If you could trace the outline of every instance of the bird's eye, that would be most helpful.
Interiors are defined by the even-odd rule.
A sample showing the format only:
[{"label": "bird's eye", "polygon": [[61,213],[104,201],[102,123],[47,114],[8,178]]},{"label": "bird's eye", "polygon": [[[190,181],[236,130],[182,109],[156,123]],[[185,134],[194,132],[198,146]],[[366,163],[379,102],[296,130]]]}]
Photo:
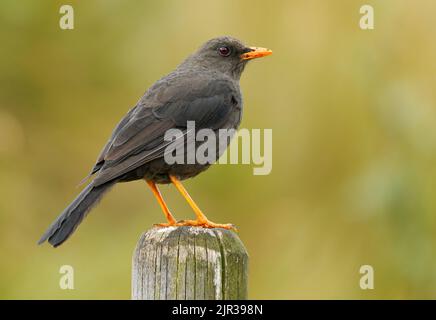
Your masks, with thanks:
[{"label": "bird's eye", "polygon": [[219,47],[218,51],[221,56],[225,57],[229,56],[231,52],[230,48],[226,46],[221,46],[223,47]]}]

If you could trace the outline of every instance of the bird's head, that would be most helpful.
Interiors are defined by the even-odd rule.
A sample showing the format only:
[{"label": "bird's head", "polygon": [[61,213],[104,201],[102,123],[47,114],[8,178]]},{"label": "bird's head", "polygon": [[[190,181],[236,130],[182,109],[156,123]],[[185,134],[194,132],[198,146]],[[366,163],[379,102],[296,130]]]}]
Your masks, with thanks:
[{"label": "bird's head", "polygon": [[196,66],[218,71],[226,74],[238,80],[247,62],[252,59],[266,56],[272,54],[272,51],[268,49],[257,47],[251,47],[247,46],[237,39],[229,36],[220,37],[214,38],[208,41],[186,60],[182,65],[189,66],[189,67]]}]

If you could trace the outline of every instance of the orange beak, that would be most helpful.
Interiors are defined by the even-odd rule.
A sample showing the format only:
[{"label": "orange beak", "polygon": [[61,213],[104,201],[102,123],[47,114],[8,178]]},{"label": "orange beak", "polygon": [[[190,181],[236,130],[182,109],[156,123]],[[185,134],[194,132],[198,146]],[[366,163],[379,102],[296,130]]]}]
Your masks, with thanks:
[{"label": "orange beak", "polygon": [[272,54],[272,51],[268,49],[259,47],[250,47],[251,51],[241,54],[240,57],[243,60],[247,60],[267,56]]}]

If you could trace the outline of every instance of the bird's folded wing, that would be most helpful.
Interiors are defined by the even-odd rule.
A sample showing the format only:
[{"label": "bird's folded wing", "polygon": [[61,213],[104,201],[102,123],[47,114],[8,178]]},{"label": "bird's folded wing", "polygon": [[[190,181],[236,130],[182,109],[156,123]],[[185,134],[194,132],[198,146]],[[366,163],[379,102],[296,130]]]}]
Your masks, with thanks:
[{"label": "bird's folded wing", "polygon": [[99,185],[118,178],[152,160],[163,157],[166,147],[174,143],[184,143],[183,135],[174,141],[164,141],[166,131],[173,128],[179,128],[186,134],[187,121],[194,121],[196,129],[205,128],[217,129],[227,120],[232,108],[232,96],[234,89],[225,81],[205,81],[193,85],[196,90],[191,90],[192,82],[183,80],[182,85],[172,85],[165,83],[151,89],[150,95],[144,97],[135,109],[127,114],[114,131],[113,136],[103,151],[99,161],[98,174],[94,180],[94,185]]}]

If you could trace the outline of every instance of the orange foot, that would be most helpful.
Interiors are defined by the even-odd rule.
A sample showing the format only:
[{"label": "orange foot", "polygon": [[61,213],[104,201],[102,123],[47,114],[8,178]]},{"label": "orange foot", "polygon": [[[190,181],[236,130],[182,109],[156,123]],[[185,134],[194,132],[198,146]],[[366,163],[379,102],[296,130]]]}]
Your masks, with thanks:
[{"label": "orange foot", "polygon": [[163,223],[154,224],[155,227],[166,227],[177,226],[177,223],[175,219],[171,216],[169,217],[167,217],[167,221],[169,222]]},{"label": "orange foot", "polygon": [[177,226],[177,222],[171,222],[167,223],[158,223],[153,225],[153,226],[158,227],[166,227]]},{"label": "orange foot", "polygon": [[207,228],[222,228],[224,229],[237,231],[236,227],[232,224],[221,224],[212,222],[208,220],[181,220],[176,223],[176,226],[191,226]]}]

